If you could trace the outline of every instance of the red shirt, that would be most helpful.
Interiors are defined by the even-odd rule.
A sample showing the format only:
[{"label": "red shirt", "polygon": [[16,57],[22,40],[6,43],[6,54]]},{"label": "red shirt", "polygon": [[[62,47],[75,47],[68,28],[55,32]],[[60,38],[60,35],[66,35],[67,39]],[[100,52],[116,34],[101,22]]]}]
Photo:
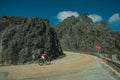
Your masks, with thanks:
[{"label": "red shirt", "polygon": [[40,55],[46,57],[48,55],[45,53],[43,53]]}]

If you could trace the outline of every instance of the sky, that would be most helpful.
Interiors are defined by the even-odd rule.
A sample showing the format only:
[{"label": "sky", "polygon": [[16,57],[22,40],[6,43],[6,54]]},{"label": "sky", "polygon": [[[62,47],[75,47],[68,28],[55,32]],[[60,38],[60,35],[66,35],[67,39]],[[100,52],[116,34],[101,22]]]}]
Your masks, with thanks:
[{"label": "sky", "polygon": [[0,16],[18,16],[31,18],[33,17],[37,17],[45,19],[49,19],[51,27],[52,26],[54,26],[65,19],[66,18],[72,16],[77,16],[75,17],[82,15],[82,14],[86,14],[92,19],[94,23],[103,21],[107,22],[110,28],[115,31],[119,31],[120,32],[120,0],[0,0]]}]

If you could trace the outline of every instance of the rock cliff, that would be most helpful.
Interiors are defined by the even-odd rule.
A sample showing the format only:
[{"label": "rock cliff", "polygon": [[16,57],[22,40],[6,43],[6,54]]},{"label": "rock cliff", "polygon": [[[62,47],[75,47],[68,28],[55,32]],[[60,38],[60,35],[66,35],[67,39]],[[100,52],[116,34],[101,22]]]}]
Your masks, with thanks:
[{"label": "rock cliff", "polygon": [[[0,46],[0,52],[1,62],[5,64],[22,64],[30,62],[32,59],[33,61],[33,55],[39,53],[39,54],[44,51],[46,51],[49,56],[52,56],[52,59],[54,59],[62,55],[63,55],[62,49],[60,45],[59,40],[58,41],[56,33],[53,28],[49,26],[49,21],[47,19],[33,18],[16,17],[12,16],[4,16],[0,18],[0,41],[1,39]],[[36,60],[35,58],[34,61]]]},{"label": "rock cliff", "polygon": [[111,30],[109,26],[108,26],[106,22],[93,23],[92,19],[91,19],[85,14],[82,15],[78,17],[73,17],[75,16],[69,17],[54,27],[55,30],[59,38],[61,45],[64,50],[75,51],[93,52],[96,52],[95,47],[96,45],[100,45],[102,48],[101,53],[108,54],[115,54],[120,55],[120,32],[116,32]]}]

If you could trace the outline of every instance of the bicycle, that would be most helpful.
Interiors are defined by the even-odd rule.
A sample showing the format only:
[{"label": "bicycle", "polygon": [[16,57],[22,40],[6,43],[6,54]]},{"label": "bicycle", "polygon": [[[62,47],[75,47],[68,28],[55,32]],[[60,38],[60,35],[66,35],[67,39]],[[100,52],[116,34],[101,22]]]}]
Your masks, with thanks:
[{"label": "bicycle", "polygon": [[51,57],[46,57],[44,61],[41,57],[39,58],[38,59],[38,64],[41,66],[46,63],[46,65],[50,65],[51,63]]}]

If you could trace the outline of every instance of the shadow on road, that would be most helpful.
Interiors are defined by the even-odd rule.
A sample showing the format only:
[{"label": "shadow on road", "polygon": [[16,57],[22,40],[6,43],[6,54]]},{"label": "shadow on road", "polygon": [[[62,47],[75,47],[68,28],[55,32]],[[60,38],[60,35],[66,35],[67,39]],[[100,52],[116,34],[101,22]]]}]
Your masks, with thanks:
[{"label": "shadow on road", "polygon": [[1,72],[0,75],[0,80],[7,80],[8,74],[8,72]]}]

